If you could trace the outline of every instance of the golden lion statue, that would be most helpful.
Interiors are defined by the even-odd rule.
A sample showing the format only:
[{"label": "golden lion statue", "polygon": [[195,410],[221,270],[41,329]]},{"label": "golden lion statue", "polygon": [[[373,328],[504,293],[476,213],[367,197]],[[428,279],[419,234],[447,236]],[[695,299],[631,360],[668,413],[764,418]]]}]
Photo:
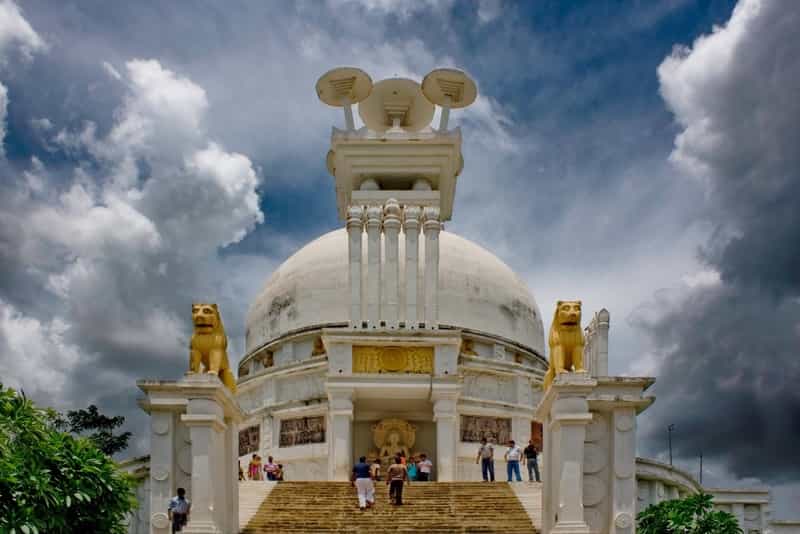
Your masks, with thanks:
[{"label": "golden lion statue", "polygon": [[216,374],[227,388],[232,392],[236,393],[236,382],[228,361],[227,352],[227,339],[222,321],[216,304],[194,303],[192,307],[192,318],[194,330],[190,343],[190,371],[196,373],[202,372],[201,364],[206,373]]},{"label": "golden lion statue", "polygon": [[583,371],[583,355],[585,340],[581,326],[581,301],[558,301],[556,307],[549,335],[550,360],[549,367],[544,379],[543,389],[547,390],[557,374],[573,371]]}]

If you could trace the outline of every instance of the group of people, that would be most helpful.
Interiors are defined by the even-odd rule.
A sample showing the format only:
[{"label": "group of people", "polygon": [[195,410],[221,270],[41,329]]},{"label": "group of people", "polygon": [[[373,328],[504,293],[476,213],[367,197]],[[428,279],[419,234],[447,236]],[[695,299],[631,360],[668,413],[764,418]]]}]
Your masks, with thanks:
[{"label": "group of people", "polygon": [[[420,454],[418,458],[414,455],[407,459],[404,453],[399,452],[393,459],[386,472],[385,482],[389,487],[389,504],[403,505],[402,497],[404,484],[408,484],[412,481],[430,481],[433,464],[425,454]],[[375,482],[382,480],[380,459],[375,459],[372,463],[368,463],[365,456],[361,456],[358,463],[354,465],[351,476],[351,483],[357,490],[359,509],[364,510],[375,505]]]},{"label": "group of people", "polygon": [[[512,483],[512,474],[517,482],[521,482],[520,463],[526,463],[528,470],[529,481],[533,481],[540,482],[540,475],[538,467],[538,452],[532,440],[524,450],[520,449],[516,444],[514,440],[510,440],[507,449],[504,454],[507,468],[507,481]],[[480,446],[477,453],[476,464],[481,463],[482,478],[485,481],[495,482],[494,463],[494,445],[486,440],[486,438],[482,438]]]},{"label": "group of people", "polygon": [[283,465],[275,463],[273,457],[269,455],[267,463],[262,465],[262,460],[260,456],[254,453],[248,466],[247,479],[240,463],[239,466],[239,480],[244,480],[248,479],[254,481],[266,480],[271,481],[283,481]]}]

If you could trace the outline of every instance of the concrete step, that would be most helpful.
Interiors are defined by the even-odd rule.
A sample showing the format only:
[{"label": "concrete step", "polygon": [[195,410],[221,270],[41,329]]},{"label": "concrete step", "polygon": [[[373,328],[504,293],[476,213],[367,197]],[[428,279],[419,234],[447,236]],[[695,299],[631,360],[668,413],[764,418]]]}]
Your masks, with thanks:
[{"label": "concrete step", "polygon": [[[338,532],[371,534],[385,532],[444,533],[472,532],[532,533],[535,529],[528,513],[508,483],[457,482],[453,483],[422,482],[412,483],[404,488],[404,506],[393,506],[388,503],[388,488],[384,482],[376,484],[376,507],[363,511],[358,510],[356,491],[346,482],[282,482],[277,484],[243,528],[242,532],[248,534],[291,532],[319,533]],[[250,494],[247,499],[248,504],[258,498]]]},{"label": "concrete step", "polygon": [[510,485],[535,527],[540,530],[542,523],[542,484],[535,482],[523,482],[519,483],[512,483]]}]

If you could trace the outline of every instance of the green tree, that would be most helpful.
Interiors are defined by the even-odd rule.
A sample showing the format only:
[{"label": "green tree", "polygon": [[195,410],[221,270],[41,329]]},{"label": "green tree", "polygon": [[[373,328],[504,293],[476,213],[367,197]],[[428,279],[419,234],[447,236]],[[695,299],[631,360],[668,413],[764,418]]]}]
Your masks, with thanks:
[{"label": "green tree", "polygon": [[98,449],[92,441],[63,432],[57,429],[58,414],[52,410],[39,409],[23,395],[0,384],[0,533],[45,534],[96,533],[124,534],[127,530],[123,523],[124,518],[135,506],[134,484],[127,474],[119,470],[111,458]]},{"label": "green tree", "polygon": [[711,495],[700,493],[680,499],[664,501],[650,506],[638,514],[637,521],[637,532],[641,534],[742,534],[742,530],[739,526],[735,517],[726,511],[713,511]]},{"label": "green tree", "polygon": [[59,418],[58,425],[60,429],[66,430],[74,434],[85,436],[93,442],[101,451],[110,456],[127,448],[132,432],[126,432],[115,435],[114,430],[123,424],[126,419],[122,416],[108,417],[99,412],[97,406],[91,404],[87,409],[71,410],[67,413],[66,418]]}]

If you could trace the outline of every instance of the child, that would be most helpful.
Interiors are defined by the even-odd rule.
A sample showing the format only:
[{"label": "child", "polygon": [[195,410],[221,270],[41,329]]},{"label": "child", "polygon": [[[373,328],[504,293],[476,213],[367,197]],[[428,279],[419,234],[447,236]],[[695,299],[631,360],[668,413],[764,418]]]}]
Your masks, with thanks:
[{"label": "child", "polygon": [[279,481],[283,481],[284,479],[284,475],[283,464],[277,464],[277,469],[275,472],[275,476],[274,480]]},{"label": "child", "polygon": [[408,477],[409,481],[415,481],[417,478],[417,470],[416,459],[413,455],[407,462],[407,467]]}]

